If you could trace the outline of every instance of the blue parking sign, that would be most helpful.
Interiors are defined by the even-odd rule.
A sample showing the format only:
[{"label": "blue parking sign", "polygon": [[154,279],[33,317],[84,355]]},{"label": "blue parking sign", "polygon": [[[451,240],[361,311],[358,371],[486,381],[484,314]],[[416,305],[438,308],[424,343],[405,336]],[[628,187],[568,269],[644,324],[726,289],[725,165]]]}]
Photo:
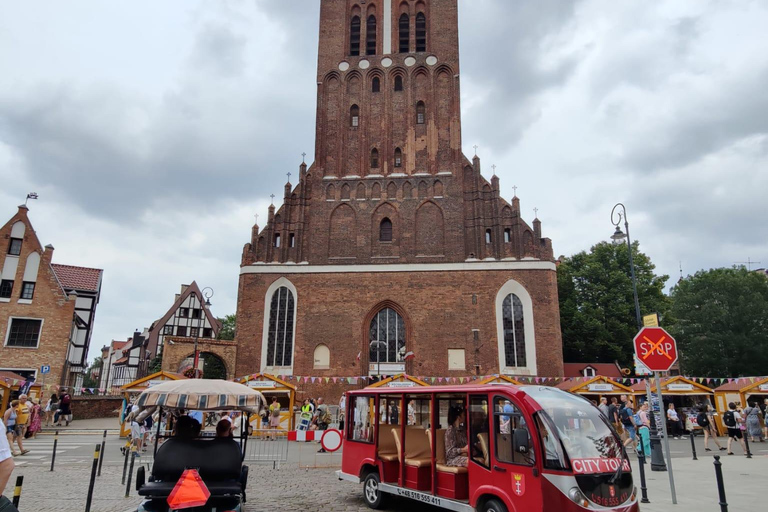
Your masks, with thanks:
[{"label": "blue parking sign", "polygon": [[48,365],[45,365],[41,366],[41,372],[42,374],[46,374],[50,372],[50,366]]}]

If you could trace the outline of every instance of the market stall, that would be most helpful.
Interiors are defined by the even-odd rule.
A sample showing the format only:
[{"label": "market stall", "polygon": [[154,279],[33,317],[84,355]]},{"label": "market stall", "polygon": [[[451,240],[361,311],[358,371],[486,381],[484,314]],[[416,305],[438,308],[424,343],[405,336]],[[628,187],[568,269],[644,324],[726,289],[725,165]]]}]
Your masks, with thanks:
[{"label": "market stall", "polygon": [[188,378],[180,374],[164,371],[160,371],[136,380],[122,387],[121,389],[123,396],[123,402],[119,419],[120,427],[120,437],[127,437],[130,432],[130,426],[125,424],[125,419],[127,404],[131,403],[145,390],[159,383],[171,380],[179,380]]},{"label": "market stall", "polygon": [[366,387],[373,388],[383,387],[398,388],[407,388],[423,386],[429,386],[429,384],[415,377],[404,374],[400,374],[382,380]]},{"label": "market stall", "polygon": [[[665,419],[669,403],[673,403],[686,429],[692,426],[694,430],[699,428],[696,421],[699,406],[703,404],[713,405],[714,391],[710,388],[681,376],[661,379],[661,389],[664,403],[663,407]],[[646,400],[646,386],[644,380],[633,385],[632,389],[635,395],[635,403],[640,404]],[[655,381],[651,378],[651,393],[656,393]]]},{"label": "market stall", "polygon": [[473,385],[500,384],[522,385],[521,382],[511,377],[504,375],[493,375],[483,379],[475,381],[470,381],[465,384]]},{"label": "market stall", "polygon": [[[25,385],[26,379],[21,375],[8,371],[0,371],[0,404],[2,412],[6,410],[10,401],[18,398],[20,388]],[[27,394],[30,399],[42,398],[42,385],[36,382],[31,385]]]},{"label": "market stall", "polygon": [[746,408],[750,403],[760,406],[768,396],[768,378],[739,378],[718,387],[714,390],[715,400],[715,404],[718,414],[718,426],[723,432],[725,427],[722,423],[722,414],[728,410],[728,404],[732,402],[736,403],[738,407]]},{"label": "market stall", "polygon": [[606,397],[610,401],[611,396],[616,396],[617,400],[621,395],[626,395],[630,397],[634,395],[633,389],[617,382],[610,378],[601,376],[597,376],[585,380],[581,378],[568,380],[558,384],[555,387],[584,397],[589,400],[599,404],[601,398]]},{"label": "market stall", "polygon": [[[265,396],[267,403],[267,408],[272,402],[273,397],[277,398],[281,408],[280,417],[280,430],[291,431],[295,429],[295,414],[294,416],[296,393],[296,386],[289,383],[269,374],[253,374],[237,380],[239,382],[259,391]],[[254,414],[249,420],[255,435],[261,428],[261,418]]]}]

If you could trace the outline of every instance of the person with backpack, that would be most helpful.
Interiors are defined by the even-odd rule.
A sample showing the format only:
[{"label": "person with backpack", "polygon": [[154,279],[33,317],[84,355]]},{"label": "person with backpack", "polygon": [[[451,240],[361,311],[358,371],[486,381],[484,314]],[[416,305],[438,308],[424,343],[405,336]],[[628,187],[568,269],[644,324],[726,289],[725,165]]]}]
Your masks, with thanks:
[{"label": "person with backpack", "polygon": [[[315,412],[315,423],[313,426],[313,430],[326,430],[330,424],[332,420],[329,408],[324,402],[324,400],[321,396],[317,401],[317,408]],[[326,453],[325,449],[321,447],[318,453]]]},{"label": "person with backpack", "polygon": [[731,449],[733,439],[737,439],[746,455],[746,449],[742,431],[739,425],[744,421],[741,415],[737,410],[737,405],[733,402],[729,402],[729,410],[724,413],[723,418],[723,422],[728,431],[727,454],[732,455],[734,454]]},{"label": "person with backpack", "polygon": [[619,413],[620,420],[623,428],[626,433],[626,438],[623,443],[625,448],[632,446],[637,451],[636,436],[636,426],[634,418],[634,412],[629,401],[623,401],[620,408]]},{"label": "person with backpack", "polygon": [[67,388],[63,388],[61,393],[58,412],[59,414],[57,421],[57,426],[61,426],[62,417],[65,421],[66,426],[68,426],[72,419],[71,406],[71,396],[68,391]]},{"label": "person with backpack", "polygon": [[699,409],[699,412],[697,416],[697,424],[702,428],[704,435],[704,446],[706,451],[712,451],[709,447],[709,437],[711,436],[719,450],[722,451],[727,450],[720,443],[715,429],[714,422],[710,414],[710,406],[707,404],[702,404]]}]

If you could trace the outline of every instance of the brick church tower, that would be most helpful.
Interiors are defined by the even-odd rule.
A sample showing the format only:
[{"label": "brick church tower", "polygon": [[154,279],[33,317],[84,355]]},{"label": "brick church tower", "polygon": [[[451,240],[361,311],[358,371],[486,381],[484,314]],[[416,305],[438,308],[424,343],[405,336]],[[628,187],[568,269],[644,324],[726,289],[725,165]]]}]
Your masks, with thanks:
[{"label": "brick church tower", "polygon": [[[540,220],[529,225],[521,218],[519,198],[507,202],[499,195],[499,178],[484,179],[477,155],[470,161],[461,151],[457,0],[321,0],[317,86],[316,149],[313,165],[301,164],[297,184],[286,183],[282,207],[270,206],[266,227],[255,226],[242,254],[237,317],[238,375],[264,371],[273,374],[323,377],[406,373],[419,376],[528,375],[562,376],[562,353],[555,266],[551,241],[542,237]],[[325,391],[338,396],[342,388]]]}]

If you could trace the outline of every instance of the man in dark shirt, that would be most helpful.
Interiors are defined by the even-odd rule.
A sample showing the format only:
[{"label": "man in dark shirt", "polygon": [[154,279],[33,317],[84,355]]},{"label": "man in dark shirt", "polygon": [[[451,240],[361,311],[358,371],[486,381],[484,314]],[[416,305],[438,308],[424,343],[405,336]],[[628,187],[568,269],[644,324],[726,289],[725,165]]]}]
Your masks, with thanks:
[{"label": "man in dark shirt", "polygon": [[618,424],[618,413],[617,398],[612,396],[610,404],[608,407],[608,418],[610,423],[615,426]]}]

